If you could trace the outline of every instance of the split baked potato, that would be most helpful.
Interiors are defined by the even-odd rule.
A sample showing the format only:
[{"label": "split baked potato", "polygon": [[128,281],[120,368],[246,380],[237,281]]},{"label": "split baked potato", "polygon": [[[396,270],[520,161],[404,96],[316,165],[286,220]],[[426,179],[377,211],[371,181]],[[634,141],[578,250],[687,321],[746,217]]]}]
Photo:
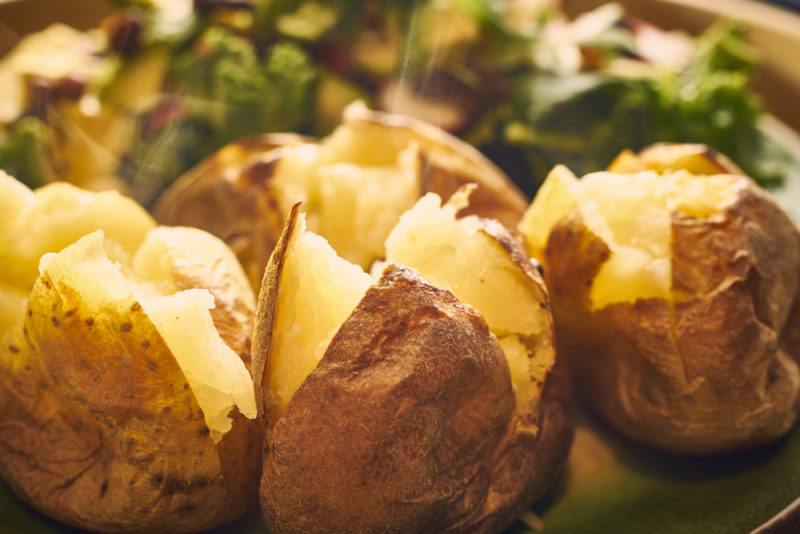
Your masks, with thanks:
[{"label": "split baked potato", "polygon": [[365,268],[384,256],[383,241],[402,213],[426,192],[434,192],[446,199],[464,184],[477,183],[470,206],[465,212],[498,219],[511,228],[519,221],[527,205],[525,197],[498,168],[471,146],[437,128],[412,118],[369,111],[362,103],[354,103],[345,110],[342,125],[319,143],[293,135],[273,134],[237,142],[227,146],[181,178],[163,195],[154,208],[155,217],[163,224],[194,226],[208,231],[226,241],[237,254],[256,288],[292,205],[302,201],[308,226],[325,238],[342,257]]},{"label": "split baked potato", "polygon": [[43,513],[73,526],[98,531],[196,531],[228,522],[243,514],[256,500],[262,435],[256,422],[255,396],[248,366],[255,299],[248,281],[231,250],[220,240],[197,229],[158,227],[142,207],[114,192],[88,193],[61,182],[33,191],[4,174],[0,178],[0,261],[3,265],[0,277],[0,474],[18,496]]},{"label": "split baked potato", "polygon": [[253,374],[260,417],[267,432],[260,501],[268,529],[277,532],[494,532],[506,527],[549,486],[566,457],[573,431],[569,411],[569,386],[554,352],[552,323],[546,290],[536,267],[517,240],[499,223],[468,216],[457,220],[456,213],[467,206],[465,190],[442,206],[438,195],[427,193],[403,216],[386,241],[386,262],[375,269],[375,278],[338,256],[324,239],[306,229],[306,215],[295,206],[267,268],[259,299],[253,346]]},{"label": "split baked potato", "polygon": [[777,439],[794,425],[800,403],[800,357],[796,344],[786,343],[800,325],[791,311],[798,301],[800,265],[800,235],[790,219],[764,190],[730,166],[726,159],[698,146],[662,145],[638,155],[628,154],[635,165],[614,166],[619,172],[592,173],[578,180],[565,167],[556,167],[544,183],[520,225],[531,254],[542,261],[551,295],[560,349],[573,371],[578,392],[616,429],[633,439],[668,451],[691,454],[721,453],[754,447]]}]

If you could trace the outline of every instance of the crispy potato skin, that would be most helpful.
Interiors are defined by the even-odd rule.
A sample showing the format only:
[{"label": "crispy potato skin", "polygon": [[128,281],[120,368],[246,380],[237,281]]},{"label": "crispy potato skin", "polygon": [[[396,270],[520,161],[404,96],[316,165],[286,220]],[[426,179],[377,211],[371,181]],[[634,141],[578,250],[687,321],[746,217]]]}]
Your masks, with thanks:
[{"label": "crispy potato skin", "polygon": [[264,268],[281,232],[287,214],[281,212],[270,188],[271,178],[280,159],[282,147],[300,144],[309,140],[293,134],[269,134],[241,140],[226,146],[181,177],[162,196],[153,208],[153,214],[161,224],[173,226],[188,226],[202,229],[222,239],[237,255],[254,287],[260,282]]},{"label": "crispy potato skin", "polygon": [[301,204],[294,204],[285,224],[285,228],[265,269],[259,297],[253,334],[252,366],[251,371],[253,378],[259,420],[264,428],[271,428],[274,423],[268,419],[272,411],[268,388],[268,381],[265,375],[267,368],[267,361],[272,339],[273,326],[275,319],[279,283],[283,269],[285,256],[291,239],[296,229],[297,220]]},{"label": "crispy potato skin", "polygon": [[551,292],[560,352],[567,357],[581,394],[617,429],[633,439],[676,453],[695,454],[720,453],[749,448],[773,441],[790,429],[795,422],[800,401],[799,360],[785,349],[799,323],[796,318],[791,323],[786,320],[797,301],[800,263],[800,239],[791,221],[764,192],[743,176],[735,203],[709,220],[673,215],[672,275],[675,306],[661,299],[641,299],[632,303],[617,303],[592,312],[588,295],[594,277],[610,253],[606,245],[586,227],[578,214],[566,217],[552,230],[545,253],[546,277]]},{"label": "crispy potato skin", "polygon": [[270,329],[274,316],[283,255],[294,227],[294,215],[268,266],[260,299],[254,346],[254,376],[262,421],[266,426],[265,458],[261,490],[261,506],[268,527],[275,532],[492,532],[504,528],[549,487],[563,465],[572,436],[570,387],[562,365],[552,370],[535,414],[539,429],[516,410],[507,362],[481,315],[446,291],[437,289],[406,268],[390,265],[336,334],[317,368],[305,380],[278,421],[269,420],[269,401],[264,374],[270,347]]},{"label": "crispy potato skin", "polygon": [[[256,503],[261,434],[258,424],[235,413],[232,428],[217,445],[212,441],[202,412],[178,364],[136,300],[112,301],[98,313],[90,312],[77,288],[57,284],[45,274],[35,282],[22,323],[3,348],[9,358],[0,358],[0,473],[19,497],[46,514],[72,526],[99,531],[138,531],[187,532],[208,528],[234,520]],[[247,332],[253,316],[252,305],[233,288],[247,282],[232,283],[219,258],[207,258],[209,268],[174,265],[173,273],[182,285],[195,287],[190,279],[179,276],[182,270],[203,281],[218,280],[205,286],[213,293],[218,306],[215,322],[219,327],[232,316],[250,318],[238,328]],[[249,352],[249,344],[242,344],[230,324],[222,337],[244,356]]]}]

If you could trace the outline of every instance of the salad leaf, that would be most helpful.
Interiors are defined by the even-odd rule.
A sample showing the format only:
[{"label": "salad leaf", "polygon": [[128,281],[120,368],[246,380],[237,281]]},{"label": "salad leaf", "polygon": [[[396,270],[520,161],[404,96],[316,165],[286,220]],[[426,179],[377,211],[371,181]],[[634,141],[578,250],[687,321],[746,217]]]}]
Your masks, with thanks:
[{"label": "salad leaf", "polygon": [[175,60],[169,72],[167,83],[178,94],[162,99],[156,106],[140,114],[138,131],[133,146],[123,159],[119,173],[129,184],[135,197],[146,205],[176,178],[211,152],[237,138],[272,131],[291,131],[306,129],[313,109],[314,88],[318,77],[317,70],[306,53],[294,43],[282,42],[270,47],[263,62],[251,42],[227,29],[212,26]]},{"label": "salad leaf", "polygon": [[610,70],[569,74],[550,72],[524,74],[516,77],[509,115],[500,131],[501,141],[520,148],[526,156],[532,173],[539,182],[556,163],[564,163],[580,174],[603,169],[625,148],[637,150],[655,142],[687,142],[705,143],[732,158],[754,179],[767,186],[780,184],[788,164],[788,154],[764,136],[759,127],[759,118],[763,112],[761,102],[748,87],[757,56],[745,41],[743,26],[725,22],[709,29],[699,40],[695,56],[683,72],[634,77],[621,76]]},{"label": "salad leaf", "polygon": [[269,97],[265,119],[266,131],[306,130],[310,118],[315,91],[320,74],[310,57],[298,46],[286,41],[275,45],[267,51],[265,71],[267,93]]},{"label": "salad leaf", "polygon": [[5,132],[0,133],[0,168],[7,172],[30,187],[35,188],[46,184],[56,179],[55,174],[48,156],[48,148],[50,131],[39,117],[27,116],[17,122]]},{"label": "salad leaf", "polygon": [[148,205],[180,175],[218,147],[215,137],[215,129],[208,117],[191,109],[180,97],[167,97],[156,104],[154,108],[140,115],[137,121],[137,132],[135,143],[122,158],[118,171],[119,176],[126,181],[133,197],[144,205]]}]

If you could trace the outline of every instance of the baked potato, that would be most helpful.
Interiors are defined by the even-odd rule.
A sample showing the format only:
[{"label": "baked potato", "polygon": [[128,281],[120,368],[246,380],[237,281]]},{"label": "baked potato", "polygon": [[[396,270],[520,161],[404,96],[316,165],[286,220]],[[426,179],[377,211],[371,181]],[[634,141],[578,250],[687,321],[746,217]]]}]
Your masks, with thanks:
[{"label": "baked potato", "polygon": [[384,240],[400,216],[425,192],[434,192],[446,199],[464,184],[474,183],[478,186],[465,213],[495,218],[512,227],[519,221],[527,205],[527,200],[500,170],[474,148],[439,129],[411,118],[369,111],[362,103],[354,103],[345,110],[342,125],[319,143],[292,135],[274,134],[230,144],[176,182],[155,205],[154,214],[162,224],[194,226],[208,231],[226,241],[237,254],[256,288],[260,282],[264,268],[291,208],[296,202],[303,202],[308,226],[324,237],[342,257],[365,268],[384,256]]},{"label": "baked potato", "polygon": [[326,241],[306,228],[306,215],[295,205],[267,268],[259,299],[253,346],[253,373],[260,419],[267,430],[260,503],[269,530],[277,532],[492,532],[506,527],[548,487],[565,460],[572,434],[568,383],[556,359],[547,293],[539,274],[519,243],[502,225],[470,216],[456,220],[456,213],[467,206],[463,190],[442,207],[438,195],[428,193],[402,217],[387,239],[387,262],[376,269],[376,279],[338,256]]},{"label": "baked potato", "polygon": [[797,347],[782,341],[795,334],[800,323],[789,316],[798,299],[798,274],[800,270],[800,237],[793,223],[769,195],[748,178],[737,174],[698,175],[679,169],[684,164],[694,172],[722,170],[685,160],[692,147],[664,147],[659,165],[644,164],[663,173],[637,168],[631,173],[594,172],[578,180],[565,167],[556,167],[546,180],[520,225],[531,254],[542,260],[552,300],[560,350],[572,368],[578,390],[613,427],[633,439],[674,453],[697,454],[722,453],[755,447],[776,440],[794,425],[800,401],[800,373]]},{"label": "baked potato", "polygon": [[158,227],[142,208],[115,192],[88,193],[61,182],[33,191],[5,175],[0,176],[0,201],[4,216],[0,224],[0,259],[5,267],[0,274],[0,414],[0,474],[19,497],[46,515],[73,526],[98,531],[197,531],[236,519],[256,502],[261,441],[252,382],[247,365],[256,298],[232,251],[218,239],[197,229]]}]

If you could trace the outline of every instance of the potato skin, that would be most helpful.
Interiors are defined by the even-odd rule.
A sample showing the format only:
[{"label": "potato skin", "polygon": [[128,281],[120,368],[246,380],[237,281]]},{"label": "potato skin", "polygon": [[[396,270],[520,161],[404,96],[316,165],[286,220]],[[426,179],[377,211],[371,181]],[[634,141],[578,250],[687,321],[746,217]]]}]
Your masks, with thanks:
[{"label": "potato skin", "polygon": [[792,355],[780,344],[798,325],[786,323],[791,308],[797,301],[800,266],[800,237],[790,220],[770,198],[746,177],[737,181],[738,195],[734,203],[708,220],[672,215],[673,290],[679,297],[673,306],[661,299],[641,299],[633,303],[617,303],[592,312],[589,297],[592,280],[607,257],[610,249],[586,227],[577,213],[562,219],[551,232],[545,253],[546,277],[551,292],[560,352],[567,357],[580,392],[601,415],[619,431],[636,440],[674,453],[695,454],[721,453],[754,447],[777,439],[794,425],[800,403],[800,375],[797,355]]},{"label": "potato skin", "polygon": [[263,374],[269,354],[269,330],[274,316],[283,252],[295,225],[293,216],[265,275],[254,341],[254,379],[266,433],[261,503],[267,525],[274,532],[495,532],[507,526],[547,488],[561,470],[572,436],[569,383],[561,365],[552,370],[536,413],[538,429],[517,411],[506,359],[481,316],[446,291],[431,286],[409,269],[390,265],[337,332],[320,363],[293,396],[284,414],[276,421],[270,421]]},{"label": "potato skin", "polygon": [[[88,309],[79,288],[57,284],[45,274],[37,280],[17,333],[9,335],[0,366],[0,473],[18,496],[47,515],[74,526],[97,531],[133,531],[188,532],[208,528],[234,520],[256,503],[261,434],[258,425],[236,413],[232,428],[217,445],[212,441],[202,412],[183,373],[158,332],[134,299],[113,301],[96,314]],[[231,291],[231,279],[245,279],[224,273],[224,259],[208,257],[209,271],[189,269],[200,279],[209,280],[222,273],[220,285],[204,286],[214,294],[220,311],[215,323],[230,315],[233,308],[252,318],[252,302]],[[178,278],[184,266],[176,266],[173,273]],[[238,326],[247,332],[248,323]]]},{"label": "potato skin", "polygon": [[179,178],[160,198],[153,209],[154,216],[161,224],[173,226],[188,226],[202,229],[223,240],[237,255],[254,288],[258,286],[265,266],[281,232],[287,214],[281,212],[270,189],[271,178],[280,159],[282,147],[301,144],[309,139],[293,134],[268,134],[258,137],[242,139],[226,146]]}]

